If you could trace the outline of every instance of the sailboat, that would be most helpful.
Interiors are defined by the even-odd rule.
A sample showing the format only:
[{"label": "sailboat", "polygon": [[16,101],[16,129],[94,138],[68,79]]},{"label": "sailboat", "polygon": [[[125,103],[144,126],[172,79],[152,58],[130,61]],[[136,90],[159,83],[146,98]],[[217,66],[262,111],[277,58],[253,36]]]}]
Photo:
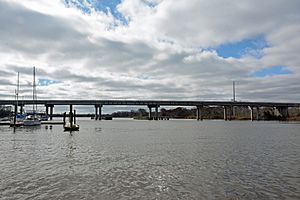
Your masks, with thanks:
[{"label": "sailboat", "polygon": [[37,108],[36,102],[37,98],[36,91],[35,74],[35,67],[33,67],[33,109],[32,113],[28,114],[25,119],[24,122],[24,126],[37,126],[41,125],[41,121],[39,116],[36,112]]},{"label": "sailboat", "polygon": [[15,107],[14,116],[12,120],[10,122],[10,126],[13,127],[19,126],[23,126],[25,117],[25,115],[18,113],[18,107],[19,101],[18,103],[19,91],[19,71],[17,74],[17,89],[15,91],[16,102]]}]

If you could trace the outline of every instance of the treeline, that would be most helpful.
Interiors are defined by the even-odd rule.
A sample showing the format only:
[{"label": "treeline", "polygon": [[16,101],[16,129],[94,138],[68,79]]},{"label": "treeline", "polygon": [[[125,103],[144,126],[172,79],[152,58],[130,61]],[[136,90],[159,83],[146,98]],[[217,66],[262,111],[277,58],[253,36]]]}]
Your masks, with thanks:
[{"label": "treeline", "polygon": [[[173,109],[169,109],[161,108],[159,112],[159,116],[161,117],[187,119],[196,119],[196,108],[192,108],[190,109],[182,107],[178,107]],[[127,118],[146,119],[149,115],[148,111],[144,109],[139,109],[137,110],[125,111],[121,111],[115,112],[110,115],[115,118]],[[224,111],[223,107],[203,107],[202,114],[204,119],[224,119]],[[261,120],[287,120],[281,116],[274,108],[261,108],[259,116]],[[243,120],[249,120],[251,113],[248,107],[235,107],[232,111],[232,119]],[[300,108],[289,108],[289,119],[296,120],[300,120]],[[258,115],[256,110],[254,110],[254,116]]]},{"label": "treeline", "polygon": [[[159,116],[163,117],[174,118],[191,119],[196,118],[196,109],[189,109],[181,107],[178,107],[174,109],[169,109],[161,108],[159,112]],[[111,116],[115,118],[147,118],[149,115],[148,111],[144,109],[137,109],[139,110],[124,111],[120,111],[112,113]],[[223,109],[219,108],[213,108],[207,107],[209,108],[205,108],[203,113],[206,118],[213,119],[219,119],[223,118]],[[153,114],[154,116],[154,112],[152,110]]]}]

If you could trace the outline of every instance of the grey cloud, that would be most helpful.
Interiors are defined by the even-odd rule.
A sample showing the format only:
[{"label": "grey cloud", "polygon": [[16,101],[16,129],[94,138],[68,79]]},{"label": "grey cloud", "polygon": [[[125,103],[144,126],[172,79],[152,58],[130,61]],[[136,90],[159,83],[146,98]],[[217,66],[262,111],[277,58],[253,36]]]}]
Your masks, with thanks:
[{"label": "grey cloud", "polygon": [[0,34],[1,39],[0,44],[0,48],[3,51],[20,51],[24,54],[29,54],[29,56],[33,54],[38,55],[52,50],[52,48],[56,47],[61,45],[61,42],[67,42],[71,40],[75,40],[79,41],[80,38],[86,37],[73,29],[73,27],[66,22],[65,19],[59,18],[33,11],[14,3],[5,2],[1,1],[0,6],[1,13],[0,14],[0,27],[1,25]]},{"label": "grey cloud", "polygon": [[[184,46],[208,46],[231,41],[235,41],[254,34],[263,33],[272,46],[263,50],[265,55],[261,60],[224,59],[213,54],[202,56],[203,51],[193,48],[192,52],[184,49],[179,44],[178,49],[157,48],[154,41],[132,38],[128,40],[99,37],[90,41],[90,33],[82,27],[77,27],[72,19],[68,20],[34,11],[18,5],[0,1],[0,23],[2,27],[0,31],[0,55],[9,55],[13,58],[0,67],[0,91],[7,94],[0,98],[10,98],[10,94],[14,94],[16,72],[18,71],[26,77],[27,82],[23,81],[22,89],[23,95],[29,98],[31,94],[30,82],[28,77],[32,75],[32,66],[36,64],[31,62],[35,61],[42,66],[37,66],[37,77],[60,81],[60,83],[42,87],[38,87],[38,98],[46,98],[59,99],[63,98],[76,99],[84,98],[97,99],[157,99],[196,100],[230,100],[232,93],[232,80],[237,80],[237,97],[242,100],[256,100],[299,101],[299,73],[296,69],[299,65],[299,49],[296,44],[299,38],[297,28],[288,30],[285,26],[298,24],[298,1],[290,1],[281,6],[282,1],[249,1],[237,2],[227,1],[218,7],[219,1],[199,1],[191,0],[191,6],[176,7],[177,3],[170,6],[165,18],[152,24],[157,34],[157,38],[161,38],[161,34],[169,41],[176,40]],[[279,63],[286,64],[296,72],[292,75],[284,76],[277,76],[261,79],[250,76],[254,69],[267,67]],[[160,60],[154,57],[162,52],[167,56]],[[154,9],[160,9],[161,3]],[[275,33],[273,27],[278,24]],[[187,63],[187,57],[193,58]],[[286,35],[294,40],[289,41]],[[154,21],[160,19],[153,16]],[[176,9],[172,10],[173,5]]]}]

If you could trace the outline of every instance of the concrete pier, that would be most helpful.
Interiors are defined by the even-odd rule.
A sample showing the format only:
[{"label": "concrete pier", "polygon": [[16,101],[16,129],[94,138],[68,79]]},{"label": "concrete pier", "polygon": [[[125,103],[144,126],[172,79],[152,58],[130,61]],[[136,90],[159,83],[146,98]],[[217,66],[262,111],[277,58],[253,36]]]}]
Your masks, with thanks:
[{"label": "concrete pier", "polygon": [[[49,119],[52,120],[53,120],[53,111],[54,105],[46,105],[46,112],[48,116],[49,114]],[[50,109],[50,115],[49,112],[49,107]]]},{"label": "concrete pier", "polygon": [[99,106],[95,105],[95,118],[93,119],[98,120],[98,107]]},{"label": "concrete pier", "polygon": [[98,110],[99,108],[99,116],[98,120],[101,120],[102,118],[102,105],[99,105]]},{"label": "concrete pier", "polygon": [[228,110],[227,106],[223,106],[224,112],[223,110],[224,114],[224,120],[227,121],[228,120],[227,115],[227,108]]},{"label": "concrete pier", "polygon": [[202,121],[203,120],[203,116],[202,112],[203,110],[203,106],[197,106],[196,109],[197,107],[196,118],[199,122],[200,119]]},{"label": "concrete pier", "polygon": [[95,120],[101,120],[102,118],[102,106],[104,105],[95,105]]},{"label": "concrete pier", "polygon": [[158,120],[159,116],[158,117],[159,113],[158,111],[159,105],[156,105],[155,108],[155,120]]},{"label": "concrete pier", "polygon": [[251,106],[249,106],[250,112],[250,117],[251,121],[254,121],[254,108]]},{"label": "concrete pier", "polygon": [[224,112],[223,110],[224,114],[224,119],[225,121],[230,120],[228,121],[232,120],[232,111],[233,113],[232,108],[234,107],[230,106],[223,106]]},{"label": "concrete pier", "polygon": [[49,115],[49,108],[46,104],[45,106],[45,110],[47,115]]},{"label": "concrete pier", "polygon": [[[150,120],[154,120],[152,119],[157,120],[158,120],[159,116],[158,117],[158,113],[159,115],[158,108],[161,106],[157,104],[153,105],[147,105],[149,110],[148,120],[149,119]],[[153,117],[152,108],[155,108],[155,112]]]},{"label": "concrete pier", "polygon": [[148,117],[149,120],[152,120],[152,107],[148,105],[149,112]]},{"label": "concrete pier", "polygon": [[18,106],[20,106],[20,114],[23,114],[24,110],[24,106],[22,104]]}]

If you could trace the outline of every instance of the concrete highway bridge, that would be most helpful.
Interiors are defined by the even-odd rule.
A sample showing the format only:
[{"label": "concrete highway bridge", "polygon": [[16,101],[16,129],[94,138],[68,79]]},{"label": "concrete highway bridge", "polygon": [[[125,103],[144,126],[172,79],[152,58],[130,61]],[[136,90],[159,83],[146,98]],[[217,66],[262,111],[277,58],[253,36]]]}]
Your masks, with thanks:
[{"label": "concrete highway bridge", "polygon": [[[111,106],[116,105],[141,106],[147,106],[149,110],[149,119],[158,119],[158,108],[162,106],[181,106],[179,107],[191,106],[196,108],[197,110],[196,116],[197,120],[202,120],[203,118],[202,112],[204,107],[217,107],[215,106],[223,107],[224,111],[224,120],[231,119],[234,107],[248,107],[251,112],[251,120],[255,119],[259,119],[259,112],[260,108],[265,107],[269,107],[276,108],[280,114],[284,117],[288,117],[288,108],[295,107],[300,107],[300,103],[293,103],[271,102],[257,102],[235,101],[170,101],[148,100],[34,100],[23,100],[18,102],[18,105],[16,100],[0,100],[0,105],[11,105],[15,106],[15,110],[21,109],[20,110],[21,113],[25,105],[44,105],[46,109],[46,113],[50,116],[50,120],[52,120],[53,110],[56,105],[69,105],[71,112],[74,105],[89,105],[95,108],[95,120],[101,120],[102,111],[102,107],[107,105]],[[254,109],[256,109],[257,117],[254,117]],[[154,113],[151,111],[154,107]]]}]

